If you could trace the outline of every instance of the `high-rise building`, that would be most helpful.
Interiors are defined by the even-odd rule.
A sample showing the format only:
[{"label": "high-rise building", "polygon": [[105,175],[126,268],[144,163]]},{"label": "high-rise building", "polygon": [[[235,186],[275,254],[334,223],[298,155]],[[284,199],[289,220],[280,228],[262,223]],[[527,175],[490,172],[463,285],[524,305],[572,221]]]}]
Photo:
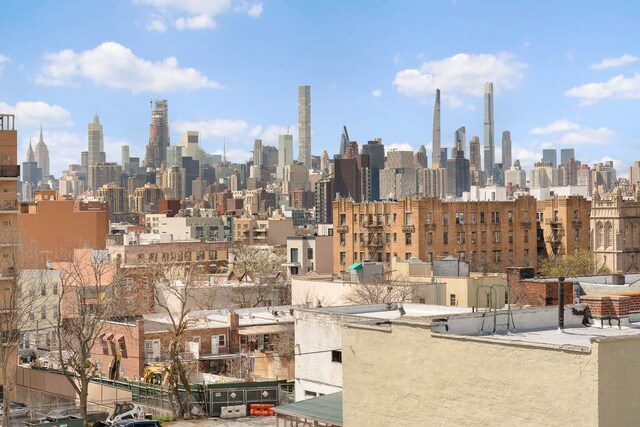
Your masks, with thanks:
[{"label": "high-rise building", "polygon": [[183,152],[183,147],[179,145],[171,146],[167,147],[166,167],[168,168],[172,166],[181,166],[182,162]]},{"label": "high-rise building", "polygon": [[630,185],[635,186],[639,186],[640,184],[640,161],[635,161],[631,167],[630,168],[629,179]]},{"label": "high-rise building", "polygon": [[511,136],[510,131],[507,130],[502,132],[502,164],[505,171],[510,169],[512,165],[512,147]]},{"label": "high-rise building", "polygon": [[370,159],[368,155],[359,154],[355,159],[334,159],[334,185],[335,195],[346,198],[351,198],[355,201],[368,201],[371,199],[370,170],[369,163]]},{"label": "high-rise building", "polygon": [[98,163],[102,163],[106,162],[106,156],[104,150],[103,127],[100,123],[100,117],[96,114],[93,119],[93,122],[89,123],[88,128],[88,138],[87,171],[89,171],[90,167]]},{"label": "high-rise building", "polygon": [[308,168],[312,168],[311,155],[311,117],[310,100],[311,102],[310,86],[298,86],[298,121],[299,143],[299,154],[298,161],[303,164]]},{"label": "high-rise building", "polygon": [[132,209],[134,212],[157,213],[159,201],[164,199],[164,194],[163,190],[153,183],[146,183],[144,186],[137,188],[133,191],[133,204]]},{"label": "high-rise building", "polygon": [[551,164],[554,168],[558,166],[557,159],[557,150],[555,149],[543,149],[543,152],[542,163],[547,163]]},{"label": "high-rise building", "polygon": [[470,141],[470,156],[469,158],[471,167],[475,167],[475,169],[479,171],[482,167],[481,160],[481,149],[480,140],[478,136],[473,136]]},{"label": "high-rise building", "polygon": [[124,144],[121,148],[122,164],[122,169],[124,174],[130,175],[131,173],[129,165],[130,165],[130,149],[129,145]]},{"label": "high-rise building", "polygon": [[343,126],[343,131],[341,135],[340,149],[339,154],[340,158],[344,158],[346,150],[347,145],[349,142],[349,137],[348,132],[346,126]]},{"label": "high-rise building", "polygon": [[359,153],[359,150],[357,141],[349,141],[347,144],[345,152],[343,156],[344,159],[353,159],[357,157]]},{"label": "high-rise building", "polygon": [[164,160],[166,160],[166,150],[170,143],[168,123],[168,104],[167,100],[153,100],[153,107],[151,115],[151,122],[149,130],[149,142],[146,148],[145,165],[148,167],[159,168]]},{"label": "high-rise building", "polygon": [[324,149],[323,152],[321,156],[320,169],[323,172],[328,172],[330,167],[330,162],[328,152]]},{"label": "high-rise building", "polygon": [[325,177],[316,182],[315,187],[315,221],[319,224],[329,224],[333,222],[333,201],[335,197],[334,182],[333,178]]},{"label": "high-rise building", "polygon": [[279,135],[278,158],[278,165],[276,171],[276,179],[282,179],[283,177],[284,166],[288,165],[293,164],[293,135],[286,135],[282,134],[284,135]]},{"label": "high-rise building", "polygon": [[570,158],[575,160],[575,149],[571,148],[567,148],[565,149],[561,149],[560,152],[561,165],[563,165],[567,166],[569,163]]},{"label": "high-rise building", "polygon": [[426,197],[432,197],[443,198],[445,197],[446,177],[446,168],[428,168],[421,171],[423,176],[422,180],[423,184],[422,195]]},{"label": "high-rise building", "polygon": [[420,145],[417,151],[416,152],[415,156],[418,168],[424,168],[428,167],[428,157],[426,152],[426,148],[424,145]]},{"label": "high-rise building", "polygon": [[613,161],[606,161],[603,163],[599,163],[595,164],[592,170],[593,177],[592,181],[594,188],[594,193],[596,189],[599,193],[607,192],[613,190],[617,181],[617,176],[616,171],[613,165]]},{"label": "high-rise building", "polygon": [[109,214],[128,212],[128,199],[127,190],[123,187],[121,187],[114,183],[106,184],[97,189],[96,196],[101,202],[106,202],[108,206]]},{"label": "high-rise building", "polygon": [[364,144],[361,151],[363,155],[368,155],[369,159],[371,184],[371,200],[376,201],[381,199],[380,188],[380,179],[379,172],[384,168],[385,162],[385,149],[381,138],[376,138]]},{"label": "high-rise building", "polygon": [[484,156],[485,154],[484,163],[484,169],[487,176],[492,175],[495,159],[494,136],[494,104],[493,83],[487,81],[484,88]]},{"label": "high-rise building", "polygon": [[39,141],[35,148],[34,154],[38,167],[42,169],[42,176],[50,176],[49,157],[49,153],[48,148],[44,141],[43,136],[42,125],[40,131]]},{"label": "high-rise building", "polygon": [[297,163],[285,166],[284,171],[282,191],[285,195],[296,189],[301,188],[304,190],[309,190],[310,186],[309,179],[309,169],[304,165]]},{"label": "high-rise building", "polygon": [[[15,128],[15,115],[0,114],[0,174],[3,190],[0,194],[0,220],[4,226],[3,231],[0,235],[0,252],[4,261],[0,266],[0,279],[6,296],[8,286],[15,284],[15,266],[10,262],[15,245],[15,240],[17,233],[12,233],[16,228],[19,206],[17,199],[18,187],[18,181],[20,174],[17,155],[17,132]],[[10,308],[0,303],[0,309],[9,310]],[[5,372],[13,372],[11,367],[7,367]],[[2,300],[7,301],[6,297]]]},{"label": "high-rise building", "polygon": [[91,165],[89,170],[88,185],[89,189],[95,191],[100,187],[106,184],[115,183],[119,183],[122,173],[122,167],[116,163],[112,162],[102,162]]},{"label": "high-rise building", "polygon": [[463,158],[464,156],[465,150],[466,134],[466,129],[464,126],[459,128],[455,131],[454,138],[454,156],[457,156],[456,152],[458,151],[462,151]]},{"label": "high-rise building", "polygon": [[263,149],[262,140],[257,138],[254,142],[253,155],[253,165],[259,168],[262,168],[263,164]]},{"label": "high-rise building", "polygon": [[520,164],[519,160],[516,160],[511,168],[510,168],[504,172],[505,178],[505,185],[514,187],[525,188],[526,186],[526,172],[522,170]]},{"label": "high-rise building", "polygon": [[418,194],[418,188],[417,171],[415,167],[414,153],[411,151],[388,151],[384,169],[380,170],[380,194],[382,198],[398,199],[404,197]]},{"label": "high-rise building", "polygon": [[434,107],[433,118],[432,151],[432,165],[434,168],[439,166],[440,155],[441,151],[441,133],[440,110],[440,90],[436,88],[436,93]]},{"label": "high-rise building", "polygon": [[464,157],[463,151],[457,151],[455,157],[447,161],[445,193],[454,197],[462,197],[462,192],[468,192],[470,188],[469,163],[469,160]]}]

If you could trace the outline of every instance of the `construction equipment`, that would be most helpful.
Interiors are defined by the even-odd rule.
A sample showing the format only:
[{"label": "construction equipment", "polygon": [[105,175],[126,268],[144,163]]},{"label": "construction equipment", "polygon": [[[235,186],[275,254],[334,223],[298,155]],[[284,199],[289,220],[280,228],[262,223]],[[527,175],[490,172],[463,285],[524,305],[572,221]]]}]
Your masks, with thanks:
[{"label": "construction equipment", "polygon": [[167,365],[159,363],[153,364],[146,364],[144,368],[143,376],[143,380],[145,383],[154,384],[164,385],[168,383],[170,373],[170,369]]}]

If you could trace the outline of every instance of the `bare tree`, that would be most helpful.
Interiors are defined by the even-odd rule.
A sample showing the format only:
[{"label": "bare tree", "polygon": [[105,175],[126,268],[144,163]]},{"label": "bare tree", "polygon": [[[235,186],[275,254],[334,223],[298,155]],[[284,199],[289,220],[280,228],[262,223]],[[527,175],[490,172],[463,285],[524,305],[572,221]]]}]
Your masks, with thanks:
[{"label": "bare tree", "polygon": [[[2,378],[2,388],[4,409],[8,407],[15,395],[15,369],[18,359],[17,350],[25,331],[31,330],[35,324],[36,313],[40,311],[43,301],[38,296],[44,283],[42,271],[28,271],[22,267],[26,265],[26,258],[30,252],[28,247],[20,241],[19,233],[13,231],[1,233],[0,238],[2,245],[2,257],[0,263],[0,332],[0,374]],[[9,411],[5,409],[2,415],[2,425],[9,425]]]},{"label": "bare tree", "polygon": [[409,282],[401,279],[393,280],[381,277],[370,281],[357,283],[352,285],[352,291],[344,297],[350,304],[380,304],[396,302],[407,302],[412,300],[415,286]]},{"label": "bare tree", "polygon": [[290,304],[290,298],[288,289],[281,274],[283,269],[282,264],[286,261],[286,257],[275,253],[268,249],[247,245],[239,245],[230,249],[230,253],[234,256],[233,266],[241,275],[244,279],[236,286],[231,288],[229,300],[240,307],[254,307],[267,305],[270,301],[273,305],[280,304]]},{"label": "bare tree", "polygon": [[114,291],[121,279],[119,272],[110,260],[107,251],[85,250],[76,252],[70,261],[56,263],[55,267],[61,270],[62,289],[59,295],[59,307],[63,308],[57,314],[57,334],[59,363],[66,378],[77,394],[80,402],[80,416],[86,420],[89,385],[92,379],[98,375],[96,363],[91,359],[91,350],[99,343],[106,321],[116,318],[122,313],[122,306],[118,301]]},{"label": "bare tree", "polygon": [[[187,333],[190,327],[200,319],[192,315],[192,308],[197,305],[197,295],[196,291],[200,286],[204,272],[202,266],[195,263],[189,264],[159,265],[156,277],[156,303],[163,313],[167,315],[169,322],[167,329],[170,335],[169,342],[169,357],[170,361],[168,385],[170,392],[173,414],[179,418],[188,418],[192,416],[193,394],[189,381],[189,364],[180,357],[185,346]],[[181,395],[179,388],[180,383],[184,387],[185,393]],[[160,286],[164,295],[160,298]]]}]

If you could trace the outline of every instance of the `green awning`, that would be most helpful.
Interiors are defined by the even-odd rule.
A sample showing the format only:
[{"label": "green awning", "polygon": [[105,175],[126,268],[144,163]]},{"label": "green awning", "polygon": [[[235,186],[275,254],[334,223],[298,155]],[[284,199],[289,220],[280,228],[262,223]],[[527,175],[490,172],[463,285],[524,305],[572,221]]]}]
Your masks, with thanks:
[{"label": "green awning", "polygon": [[348,267],[349,270],[355,270],[363,268],[362,267],[362,263],[360,262],[358,262],[353,264]]},{"label": "green awning", "polygon": [[281,406],[274,407],[273,410],[278,414],[306,420],[313,420],[334,426],[343,426],[342,392],[338,392],[323,396]]}]

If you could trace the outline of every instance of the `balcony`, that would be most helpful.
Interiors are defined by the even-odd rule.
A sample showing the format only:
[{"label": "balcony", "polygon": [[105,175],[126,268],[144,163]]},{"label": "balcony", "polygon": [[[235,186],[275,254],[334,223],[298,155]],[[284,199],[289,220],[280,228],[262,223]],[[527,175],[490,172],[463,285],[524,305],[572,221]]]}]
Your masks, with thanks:
[{"label": "balcony", "polygon": [[426,224],[426,230],[429,231],[435,231],[436,227],[436,225],[432,223],[430,224]]},{"label": "balcony", "polygon": [[413,225],[403,225],[402,230],[403,233],[411,233],[415,232],[415,226]]},{"label": "balcony", "polygon": [[574,219],[572,222],[574,228],[578,229],[582,227],[582,221],[578,219]]},{"label": "balcony", "polygon": [[11,213],[18,210],[19,209],[19,205],[17,200],[0,200],[0,213]]},{"label": "balcony", "polygon": [[362,223],[363,227],[373,229],[382,228],[383,226],[384,225],[380,222],[372,222],[368,223]]},{"label": "balcony", "polygon": [[20,166],[16,165],[0,165],[0,180],[13,180],[17,179],[20,175]]},{"label": "balcony", "polygon": [[530,229],[531,225],[531,221],[527,220],[522,220],[521,223],[522,228],[526,230]]}]

